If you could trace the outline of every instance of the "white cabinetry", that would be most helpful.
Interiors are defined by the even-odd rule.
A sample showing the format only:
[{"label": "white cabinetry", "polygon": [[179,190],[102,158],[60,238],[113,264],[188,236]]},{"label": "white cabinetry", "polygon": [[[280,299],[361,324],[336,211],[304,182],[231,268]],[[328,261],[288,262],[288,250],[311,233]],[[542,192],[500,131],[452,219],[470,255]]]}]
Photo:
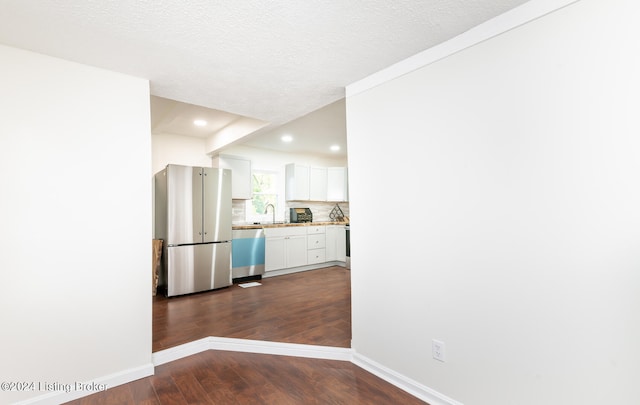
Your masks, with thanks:
[{"label": "white cabinetry", "polygon": [[344,225],[326,225],[326,261],[346,261],[346,233]]},{"label": "white cabinetry", "polygon": [[325,267],[327,262],[346,262],[346,234],[344,225],[298,225],[296,226],[264,227],[265,239],[265,277],[268,277]]},{"label": "white cabinetry", "polygon": [[269,271],[281,269],[286,267],[285,237],[266,237],[265,240],[265,271]]},{"label": "white cabinetry", "polygon": [[327,201],[327,168],[310,167],[309,194],[309,200],[314,201]]},{"label": "white cabinetry", "polygon": [[307,234],[308,264],[316,264],[326,262],[326,226],[309,226],[307,229]]},{"label": "white cabinetry", "polygon": [[348,173],[346,167],[329,167],[327,170],[327,201],[333,201],[337,202],[342,201],[348,201]]},{"label": "white cabinetry", "polygon": [[348,179],[346,167],[311,167],[291,163],[285,166],[285,199],[288,201],[348,201]]},{"label": "white cabinetry", "polygon": [[302,201],[309,200],[309,167],[295,164],[287,164],[285,167],[285,199],[288,201]]},{"label": "white cabinetry", "polygon": [[240,157],[225,155],[220,155],[213,158],[213,167],[231,169],[232,173],[232,199],[252,199],[251,163],[251,161]]},{"label": "white cabinetry", "polygon": [[270,271],[306,265],[308,253],[307,250],[307,233],[305,227],[279,227],[277,228],[265,228],[265,271]]}]

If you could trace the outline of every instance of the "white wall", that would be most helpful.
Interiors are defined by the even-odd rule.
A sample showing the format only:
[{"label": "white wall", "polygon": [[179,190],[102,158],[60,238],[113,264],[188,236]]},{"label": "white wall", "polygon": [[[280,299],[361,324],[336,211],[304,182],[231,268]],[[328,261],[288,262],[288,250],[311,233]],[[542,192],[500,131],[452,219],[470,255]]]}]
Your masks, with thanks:
[{"label": "white wall", "polygon": [[203,138],[170,134],[152,134],[152,169],[154,174],[162,170],[169,164],[175,164],[188,166],[211,167],[211,157],[206,154],[206,140]]},{"label": "white wall", "polygon": [[[0,46],[0,189],[0,271],[2,275],[0,353],[0,381],[33,382],[69,384],[103,378],[136,370],[151,370],[151,283],[150,271],[151,249],[151,211],[149,94],[147,81],[12,48]],[[27,392],[0,391],[0,402],[5,403],[54,393],[45,391]]]},{"label": "white wall", "polygon": [[[464,404],[631,404],[640,402],[640,123],[640,51],[639,5],[633,0],[600,1],[583,0],[526,25],[348,99],[347,110],[352,235],[353,347],[358,353]],[[431,339],[445,341],[447,361],[443,363],[431,359]],[[394,216],[380,217],[380,209],[396,206],[400,198],[403,204]]]},{"label": "white wall", "polygon": [[[168,164],[174,164],[211,167],[212,163],[211,157],[206,152],[206,140],[202,138],[170,134],[152,134],[152,157],[153,173],[160,171]],[[310,155],[285,153],[238,145],[226,147],[221,153],[248,158],[252,161],[253,167],[263,170],[282,171],[284,174],[284,165],[288,163],[296,163],[314,166],[347,166],[347,158],[338,158],[332,159]]]}]

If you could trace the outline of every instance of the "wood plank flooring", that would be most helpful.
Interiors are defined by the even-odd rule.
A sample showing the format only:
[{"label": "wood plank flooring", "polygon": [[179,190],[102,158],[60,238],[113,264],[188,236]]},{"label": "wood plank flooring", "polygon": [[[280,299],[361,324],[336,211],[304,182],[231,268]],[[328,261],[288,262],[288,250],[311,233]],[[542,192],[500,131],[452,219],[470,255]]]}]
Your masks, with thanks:
[{"label": "wood plank flooring", "polygon": [[107,404],[170,404],[174,405],[191,404],[275,404],[279,405],[322,404],[425,404],[420,400],[349,362],[210,350],[156,367],[154,375],[67,403],[72,405]]},{"label": "wood plank flooring", "polygon": [[228,288],[191,295],[167,298],[162,295],[154,296],[153,309],[153,348],[154,352],[210,336],[238,338],[350,348],[351,333],[350,271],[342,267],[334,266],[321,269],[263,279],[259,281],[262,286],[244,288],[234,285]]},{"label": "wood plank flooring", "polygon": [[[67,403],[73,405],[102,404],[284,404],[425,404],[416,398],[349,362],[247,353],[210,350],[156,367],[154,375]],[[226,289],[180,297],[167,298],[160,295],[153,298],[153,352],[210,336],[228,337],[340,347],[350,347],[351,331],[350,272],[340,266],[322,269],[264,279],[258,287],[242,288],[236,285]]]}]

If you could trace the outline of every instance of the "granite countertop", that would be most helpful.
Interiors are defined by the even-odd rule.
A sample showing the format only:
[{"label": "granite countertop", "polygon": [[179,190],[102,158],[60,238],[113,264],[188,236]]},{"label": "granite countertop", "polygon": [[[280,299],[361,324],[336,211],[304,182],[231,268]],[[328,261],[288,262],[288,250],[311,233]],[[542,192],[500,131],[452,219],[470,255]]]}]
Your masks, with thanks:
[{"label": "granite countertop", "polygon": [[318,222],[292,223],[285,223],[281,222],[271,223],[270,222],[258,224],[235,224],[231,226],[233,230],[253,229],[268,228],[280,227],[303,226],[331,225],[345,225],[349,222],[334,222],[328,221],[324,222],[320,221]]}]

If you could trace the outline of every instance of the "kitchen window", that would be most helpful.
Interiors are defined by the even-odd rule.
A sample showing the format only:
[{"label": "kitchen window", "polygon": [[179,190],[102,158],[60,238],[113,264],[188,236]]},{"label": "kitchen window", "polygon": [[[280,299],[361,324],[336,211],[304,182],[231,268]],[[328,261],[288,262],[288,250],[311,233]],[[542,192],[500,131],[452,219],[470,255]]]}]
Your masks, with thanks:
[{"label": "kitchen window", "polygon": [[282,220],[282,216],[278,215],[279,211],[278,196],[278,173],[274,171],[260,170],[252,170],[252,188],[253,196],[252,200],[247,200],[246,205],[246,222],[268,222],[272,220],[273,214],[270,207],[268,214],[265,214],[265,209],[268,204],[273,204],[275,208],[276,216],[278,220]]}]

